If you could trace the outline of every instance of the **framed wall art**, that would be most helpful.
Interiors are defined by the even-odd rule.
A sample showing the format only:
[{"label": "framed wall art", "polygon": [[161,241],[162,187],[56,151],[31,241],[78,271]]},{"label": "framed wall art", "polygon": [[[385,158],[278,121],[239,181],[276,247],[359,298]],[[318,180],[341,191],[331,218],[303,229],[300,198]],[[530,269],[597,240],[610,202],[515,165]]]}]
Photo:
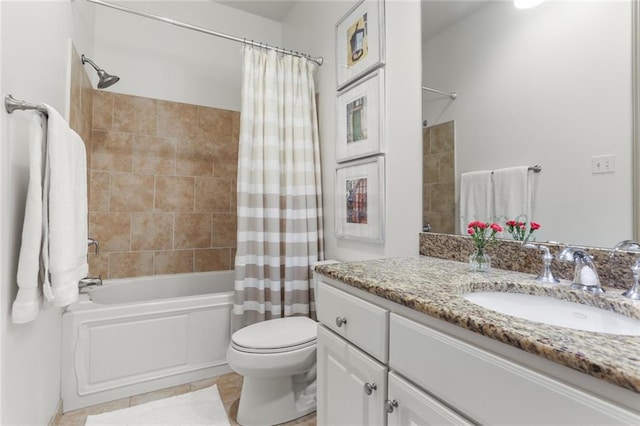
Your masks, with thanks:
[{"label": "framed wall art", "polygon": [[385,103],[384,96],[384,69],[378,70],[357,81],[338,95],[336,103],[336,161],[341,162],[364,157],[383,152],[384,124],[385,120],[384,107]]},{"label": "framed wall art", "polygon": [[384,0],[360,0],[336,25],[335,41],[336,45],[337,88],[340,90],[364,75],[384,64],[385,58],[385,35]]},{"label": "framed wall art", "polygon": [[384,243],[384,217],[385,207],[384,184],[384,156],[376,156],[339,166],[336,170],[335,183],[335,192],[336,196],[335,205],[335,233],[338,238],[359,240],[376,243]]}]

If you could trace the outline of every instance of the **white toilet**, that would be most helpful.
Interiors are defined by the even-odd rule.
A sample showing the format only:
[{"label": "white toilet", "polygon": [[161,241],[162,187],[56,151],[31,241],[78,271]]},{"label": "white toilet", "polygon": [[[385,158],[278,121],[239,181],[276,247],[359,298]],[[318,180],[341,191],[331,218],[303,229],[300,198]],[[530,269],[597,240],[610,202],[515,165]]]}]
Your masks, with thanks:
[{"label": "white toilet", "polygon": [[[239,330],[232,335],[230,345],[227,351],[227,361],[230,367],[244,378],[237,416],[237,422],[243,426],[266,425],[273,425],[290,421],[315,411],[316,407],[316,347],[317,323],[306,317],[289,317],[265,321],[248,326]],[[335,261],[323,261],[322,263],[335,263]]]}]

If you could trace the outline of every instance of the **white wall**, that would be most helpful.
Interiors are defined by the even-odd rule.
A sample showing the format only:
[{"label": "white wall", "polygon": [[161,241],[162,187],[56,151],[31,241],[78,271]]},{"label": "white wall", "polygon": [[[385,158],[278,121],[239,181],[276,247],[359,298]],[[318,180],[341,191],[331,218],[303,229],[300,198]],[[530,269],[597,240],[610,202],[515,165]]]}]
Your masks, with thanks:
[{"label": "white wall", "polygon": [[[96,15],[95,40],[95,54],[91,59],[108,72],[122,77],[118,83],[107,90],[114,92],[239,111],[242,69],[242,44],[146,18],[95,5]],[[281,45],[281,24],[277,22],[205,0],[195,1],[149,1],[145,2],[125,1],[114,2],[130,8],[227,34],[275,45]]]},{"label": "white wall", "polygon": [[[2,349],[2,379],[0,424],[46,424],[55,412],[60,394],[60,372],[61,310],[46,306],[35,321],[21,325],[12,325],[10,317],[11,304],[16,294],[15,279],[27,181],[27,124],[28,112],[17,112],[8,116],[3,110],[0,114],[0,201],[0,284],[0,345]],[[9,92],[17,98],[37,103],[47,103],[64,113],[68,97],[67,75],[69,38],[91,39],[81,28],[74,28],[72,7],[70,1],[4,1],[0,2],[1,28],[1,96]]]},{"label": "white wall", "polygon": [[[494,2],[424,43],[424,85],[442,90],[459,92],[459,97],[453,101],[438,95],[424,94],[424,116],[431,125],[455,119],[456,133],[456,170],[458,174],[469,171],[523,165],[541,164],[534,219],[542,224],[538,239],[610,247],[620,240],[632,238],[631,171],[631,25],[629,2],[581,1],[577,2],[547,2],[534,9],[516,11],[509,2]],[[616,173],[595,175],[591,174],[591,156],[615,153]]]},{"label": "white wall", "polygon": [[325,243],[326,257],[344,260],[355,260],[384,257],[414,255],[418,254],[418,237],[421,221],[422,184],[421,169],[421,101],[420,84],[421,80],[420,3],[415,1],[386,0],[387,47],[386,74],[386,189],[386,239],[384,244],[373,244],[337,239],[334,232],[335,222],[334,208],[335,202],[334,177],[336,165],[335,156],[335,104],[336,100],[335,53],[335,25],[351,8],[355,2],[335,1],[304,1],[296,3],[283,25],[283,41],[284,47],[305,52],[314,56],[324,56],[324,63],[316,72],[316,89],[319,93],[319,109],[322,171],[323,176]]}]

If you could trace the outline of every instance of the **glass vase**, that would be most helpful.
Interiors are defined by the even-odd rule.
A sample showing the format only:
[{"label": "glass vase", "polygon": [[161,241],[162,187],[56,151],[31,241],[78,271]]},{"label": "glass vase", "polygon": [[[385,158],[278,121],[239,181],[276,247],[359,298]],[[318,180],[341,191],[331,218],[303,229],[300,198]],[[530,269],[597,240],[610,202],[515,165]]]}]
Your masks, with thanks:
[{"label": "glass vase", "polygon": [[488,254],[484,250],[476,248],[475,252],[469,256],[469,265],[470,271],[475,272],[488,272],[491,268],[491,260]]}]

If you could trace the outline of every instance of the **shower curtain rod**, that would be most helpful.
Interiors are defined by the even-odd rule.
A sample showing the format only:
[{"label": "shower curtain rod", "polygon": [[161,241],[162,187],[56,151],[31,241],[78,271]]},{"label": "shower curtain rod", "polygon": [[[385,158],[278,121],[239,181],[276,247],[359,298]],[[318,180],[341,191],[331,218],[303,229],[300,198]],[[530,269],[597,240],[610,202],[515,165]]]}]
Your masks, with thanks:
[{"label": "shower curtain rod", "polygon": [[[448,96],[449,97],[452,99],[456,99],[458,95],[457,92],[454,92],[450,93],[431,88],[423,86],[422,89],[426,91],[432,92]],[[88,0],[90,1],[92,0]]]},{"label": "shower curtain rod", "polygon": [[184,28],[200,32],[233,41],[260,48],[270,49],[280,53],[286,54],[298,57],[303,57],[319,65],[323,65],[323,57],[314,57],[303,53],[265,44],[261,42],[257,42],[200,27],[171,19],[141,11],[99,0],[85,0],[89,2],[122,11]]}]

